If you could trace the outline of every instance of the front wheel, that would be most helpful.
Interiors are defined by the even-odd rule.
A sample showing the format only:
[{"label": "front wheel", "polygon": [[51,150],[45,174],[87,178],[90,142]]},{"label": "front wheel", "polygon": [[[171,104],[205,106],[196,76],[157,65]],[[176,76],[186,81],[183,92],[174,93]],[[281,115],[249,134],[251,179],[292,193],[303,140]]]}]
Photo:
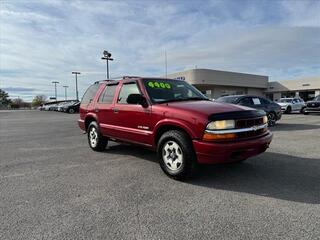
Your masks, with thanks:
[{"label": "front wheel", "polygon": [[68,112],[71,114],[75,113],[74,109],[70,108]]},{"label": "front wheel", "polygon": [[96,122],[91,122],[89,125],[87,132],[89,147],[95,151],[103,151],[106,147],[108,142],[107,138],[103,136],[100,132],[98,125]]},{"label": "front wheel", "polygon": [[181,131],[176,130],[172,130],[164,133],[161,137],[158,144],[158,153],[160,166],[162,169],[168,176],[177,180],[184,180],[192,177],[196,170],[197,166],[196,157],[195,153],[193,149],[192,143],[187,134]]},{"label": "front wheel", "polygon": [[276,121],[276,116],[274,112],[271,112],[267,114],[268,122],[268,126],[274,126]]},{"label": "front wheel", "polygon": [[305,114],[305,111],[306,107],[302,107],[304,108],[301,108],[300,113]]}]

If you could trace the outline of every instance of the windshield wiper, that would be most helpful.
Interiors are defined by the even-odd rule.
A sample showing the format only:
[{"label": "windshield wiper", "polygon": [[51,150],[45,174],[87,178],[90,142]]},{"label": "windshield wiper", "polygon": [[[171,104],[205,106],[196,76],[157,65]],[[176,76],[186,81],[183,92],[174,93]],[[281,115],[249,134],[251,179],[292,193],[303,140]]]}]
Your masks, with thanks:
[{"label": "windshield wiper", "polygon": [[156,102],[161,104],[162,103],[175,102],[182,101],[186,101],[199,100],[210,101],[209,99],[200,97],[192,97],[188,98],[182,98],[172,99]]}]

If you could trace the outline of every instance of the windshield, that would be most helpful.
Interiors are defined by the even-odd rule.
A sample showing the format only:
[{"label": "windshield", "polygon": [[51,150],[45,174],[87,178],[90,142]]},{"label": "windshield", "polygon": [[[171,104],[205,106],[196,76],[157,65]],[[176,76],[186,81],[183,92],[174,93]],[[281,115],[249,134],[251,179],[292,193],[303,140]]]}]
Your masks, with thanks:
[{"label": "windshield", "polygon": [[214,101],[218,102],[233,103],[235,103],[238,99],[240,97],[230,96],[224,96],[226,97],[221,97]]},{"label": "windshield", "polygon": [[279,102],[282,103],[291,103],[292,101],[292,99],[280,99]]},{"label": "windshield", "polygon": [[148,94],[150,98],[153,103],[160,103],[177,101],[200,100],[209,100],[203,94],[194,87],[184,81],[178,80],[161,79],[157,80],[152,79],[148,79],[143,81]]},{"label": "windshield", "polygon": [[320,95],[316,97],[315,96],[314,101],[320,101]]}]

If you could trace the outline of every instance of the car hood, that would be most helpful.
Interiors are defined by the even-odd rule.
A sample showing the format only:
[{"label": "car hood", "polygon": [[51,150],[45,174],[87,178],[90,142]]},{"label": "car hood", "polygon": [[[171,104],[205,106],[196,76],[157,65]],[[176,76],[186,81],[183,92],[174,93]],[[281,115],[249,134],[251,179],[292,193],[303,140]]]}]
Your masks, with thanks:
[{"label": "car hood", "polygon": [[283,106],[288,106],[290,104],[288,103],[277,102],[278,105]]},{"label": "car hood", "polygon": [[251,108],[243,106],[225,103],[221,103],[209,101],[183,101],[181,102],[175,102],[167,103],[167,106],[181,110],[185,110],[190,112],[194,112],[208,116],[212,114],[228,112],[244,111],[249,110],[256,110]]}]

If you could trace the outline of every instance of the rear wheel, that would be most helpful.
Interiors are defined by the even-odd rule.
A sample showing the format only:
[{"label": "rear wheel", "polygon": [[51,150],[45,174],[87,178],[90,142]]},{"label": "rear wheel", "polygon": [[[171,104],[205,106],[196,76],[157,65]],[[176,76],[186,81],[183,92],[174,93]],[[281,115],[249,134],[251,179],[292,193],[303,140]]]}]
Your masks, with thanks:
[{"label": "rear wheel", "polygon": [[70,108],[68,112],[71,114],[73,114],[75,112],[74,109]]},{"label": "rear wheel", "polygon": [[307,107],[303,107],[302,109],[301,107],[300,113],[305,114],[305,108]]},{"label": "rear wheel", "polygon": [[164,133],[161,137],[158,144],[158,155],[160,160],[159,162],[162,169],[168,176],[177,180],[184,180],[192,177],[196,170],[197,166],[196,157],[195,153],[193,149],[192,143],[188,136],[184,132],[176,130],[172,130]]},{"label": "rear wheel", "polygon": [[95,121],[94,121],[90,123],[87,130],[88,139],[89,147],[95,151],[103,151],[106,147],[108,142],[107,138],[103,136],[100,132],[98,125]]}]

